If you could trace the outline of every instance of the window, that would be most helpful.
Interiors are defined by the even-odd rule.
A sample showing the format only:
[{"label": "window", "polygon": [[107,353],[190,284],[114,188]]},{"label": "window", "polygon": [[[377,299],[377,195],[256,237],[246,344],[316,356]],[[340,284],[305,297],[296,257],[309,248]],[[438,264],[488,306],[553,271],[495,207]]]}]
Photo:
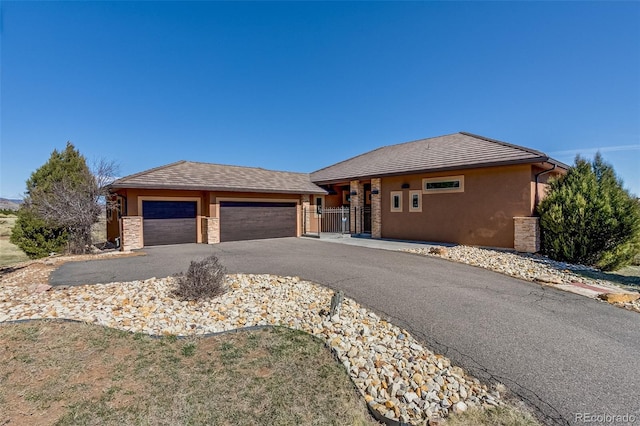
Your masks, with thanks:
[{"label": "window", "polygon": [[402,191],[391,191],[391,211],[394,212],[402,212]]},{"label": "window", "polygon": [[426,178],[422,179],[422,194],[446,193],[464,192],[464,177],[462,174],[457,176],[451,176],[432,178]]},{"label": "window", "polygon": [[413,191],[409,191],[409,198],[410,202],[409,209],[410,212],[422,212],[422,191],[418,190],[411,190]]},{"label": "window", "polygon": [[342,193],[343,201],[342,199],[343,205],[346,205],[350,204],[350,191],[347,190],[343,190]]},{"label": "window", "polygon": [[315,198],[316,211],[315,212],[315,217],[317,217],[322,214],[323,207],[322,203],[323,199],[323,197],[319,196]]}]

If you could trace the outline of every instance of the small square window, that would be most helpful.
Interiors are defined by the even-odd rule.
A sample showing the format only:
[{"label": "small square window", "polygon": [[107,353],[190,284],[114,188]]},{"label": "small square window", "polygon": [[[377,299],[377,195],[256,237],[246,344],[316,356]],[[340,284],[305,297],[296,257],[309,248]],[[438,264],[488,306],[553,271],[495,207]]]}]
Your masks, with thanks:
[{"label": "small square window", "polygon": [[391,211],[394,212],[402,212],[402,191],[392,191],[391,194]]},{"label": "small square window", "polygon": [[409,196],[410,202],[409,211],[412,212],[421,212],[422,210],[422,191],[418,190],[411,190],[413,191],[409,191]]}]

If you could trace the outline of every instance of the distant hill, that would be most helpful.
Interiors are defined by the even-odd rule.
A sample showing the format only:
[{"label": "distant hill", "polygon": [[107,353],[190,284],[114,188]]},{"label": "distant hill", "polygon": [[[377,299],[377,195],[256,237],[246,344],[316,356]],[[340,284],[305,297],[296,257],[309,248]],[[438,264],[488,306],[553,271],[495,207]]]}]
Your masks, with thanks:
[{"label": "distant hill", "polygon": [[18,210],[22,201],[23,200],[13,199],[0,198],[0,210],[4,209],[13,210]]}]

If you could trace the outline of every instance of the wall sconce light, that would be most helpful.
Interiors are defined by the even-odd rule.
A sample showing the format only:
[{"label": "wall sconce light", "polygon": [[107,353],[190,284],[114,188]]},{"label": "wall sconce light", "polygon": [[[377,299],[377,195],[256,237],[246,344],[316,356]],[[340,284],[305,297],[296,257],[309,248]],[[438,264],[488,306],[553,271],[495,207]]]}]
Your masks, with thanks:
[{"label": "wall sconce light", "polygon": [[408,183],[403,183],[401,187],[402,189],[406,189],[410,188],[410,184]]},{"label": "wall sconce light", "polygon": [[372,190],[371,193],[372,194],[376,195],[379,194],[379,190],[375,189],[376,190]]},{"label": "wall sconce light", "polygon": [[354,196],[357,195],[357,191],[352,191],[351,190],[350,195]]}]

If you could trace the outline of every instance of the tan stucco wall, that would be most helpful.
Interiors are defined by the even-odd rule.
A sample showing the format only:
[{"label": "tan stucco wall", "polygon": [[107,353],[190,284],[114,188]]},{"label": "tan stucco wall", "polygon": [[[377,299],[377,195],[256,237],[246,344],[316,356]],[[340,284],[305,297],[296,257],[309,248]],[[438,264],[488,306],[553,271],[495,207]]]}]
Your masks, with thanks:
[{"label": "tan stucco wall", "polygon": [[[511,166],[464,170],[382,178],[382,238],[388,238],[444,242],[474,245],[513,248],[514,236],[513,218],[517,216],[531,216],[532,210],[531,164]],[[464,192],[454,193],[422,194],[422,212],[409,212],[409,190],[422,190],[422,178],[450,176],[464,175]],[[391,212],[391,191],[402,191],[403,212]],[[404,183],[409,183],[409,188],[401,188]]]},{"label": "tan stucco wall", "polygon": [[120,235],[120,228],[119,219],[117,211],[114,209],[106,212],[107,221],[106,225],[107,231],[107,241],[114,242],[116,238]]},{"label": "tan stucco wall", "polygon": [[[557,169],[541,175],[538,178],[538,200],[542,201],[545,197],[549,187],[549,180],[558,178],[566,172],[561,169]],[[545,167],[540,167],[536,165],[532,166],[531,190],[531,201],[532,211],[535,212],[536,206],[535,207],[536,199],[536,174],[550,169],[550,165],[545,165]]]}]

